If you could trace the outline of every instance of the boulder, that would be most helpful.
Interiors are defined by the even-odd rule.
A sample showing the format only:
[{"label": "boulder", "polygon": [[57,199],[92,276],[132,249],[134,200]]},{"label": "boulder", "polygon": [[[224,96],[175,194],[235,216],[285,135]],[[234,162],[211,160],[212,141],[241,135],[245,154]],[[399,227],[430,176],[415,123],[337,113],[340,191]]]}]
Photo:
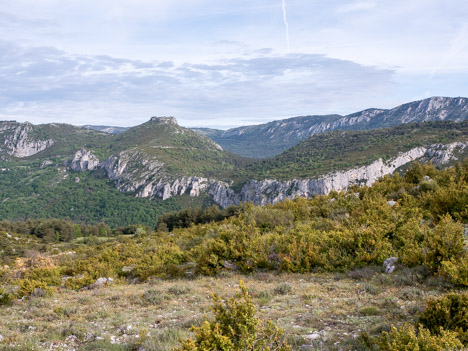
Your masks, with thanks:
[{"label": "boulder", "polygon": [[95,280],[97,281],[87,286],[80,289],[80,291],[86,290],[90,290],[102,287],[113,283],[113,279],[112,278],[108,278],[102,277]]},{"label": "boulder", "polygon": [[391,257],[389,258],[388,258],[384,261],[383,266],[385,273],[390,274],[395,270],[398,259],[397,257]]}]

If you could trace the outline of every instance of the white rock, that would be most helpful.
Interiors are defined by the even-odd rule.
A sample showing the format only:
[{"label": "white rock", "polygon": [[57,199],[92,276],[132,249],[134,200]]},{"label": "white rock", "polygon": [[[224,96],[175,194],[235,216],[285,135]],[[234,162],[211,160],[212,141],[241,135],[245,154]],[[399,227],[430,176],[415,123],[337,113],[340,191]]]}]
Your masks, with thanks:
[{"label": "white rock", "polygon": [[31,156],[36,154],[54,144],[55,141],[51,139],[37,140],[32,137],[33,125],[28,122],[20,124],[15,123],[8,126],[11,128],[6,135],[4,141],[4,146],[8,154],[19,158]]},{"label": "white rock", "polygon": [[93,170],[98,167],[99,163],[99,159],[91,152],[83,148],[76,152],[73,159],[71,163],[71,168],[76,171],[84,171]]},{"label": "white rock", "polygon": [[384,261],[383,266],[385,273],[390,274],[395,270],[398,259],[397,257],[391,257],[389,258],[388,258]]}]

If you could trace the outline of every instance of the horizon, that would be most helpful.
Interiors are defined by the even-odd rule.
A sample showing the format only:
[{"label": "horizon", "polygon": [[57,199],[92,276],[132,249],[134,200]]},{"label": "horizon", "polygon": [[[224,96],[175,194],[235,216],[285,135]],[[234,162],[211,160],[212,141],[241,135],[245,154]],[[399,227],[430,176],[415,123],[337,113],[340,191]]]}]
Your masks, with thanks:
[{"label": "horizon", "polygon": [[[291,116],[279,119],[258,123],[234,126],[231,127],[227,126],[190,126],[182,125],[177,117],[178,116],[154,116],[146,117],[146,120],[144,120],[138,124],[133,125],[129,126],[117,125],[110,125],[98,123],[96,124],[84,124],[80,125],[71,123],[54,121],[45,123],[33,123],[29,121],[5,120],[0,120],[0,122],[30,123],[34,125],[60,123],[72,125],[78,127],[83,127],[90,126],[99,127],[122,128],[132,128],[147,122],[154,118],[175,118],[178,125],[190,129],[215,129],[224,131],[237,128],[253,126],[284,120],[306,117],[320,117],[325,115],[310,115],[295,116]],[[432,99],[436,98],[453,99],[461,98],[463,99],[467,99],[467,97],[461,96],[455,96],[451,97],[447,96],[432,96],[427,98],[419,100],[411,101],[406,102],[400,105],[391,107],[386,109],[378,107],[370,107],[359,111],[355,111],[348,114],[342,114],[332,113],[328,115],[338,115],[343,117],[368,110],[374,109],[389,110],[396,108],[409,103],[414,103]]]},{"label": "horizon", "polygon": [[468,96],[468,3],[462,0],[445,2],[420,0],[385,2],[377,0],[316,1],[296,0],[249,0],[217,2],[213,0],[140,0],[130,3],[120,0],[95,2],[88,0],[63,2],[58,0],[49,0],[38,3],[31,0],[8,1],[0,11],[0,26],[6,39],[0,40],[0,119],[46,123],[101,124],[127,127],[143,123],[151,115],[175,115],[182,125],[225,129],[247,125],[254,125],[297,116],[337,114],[345,115],[375,106],[386,109],[432,96]]}]

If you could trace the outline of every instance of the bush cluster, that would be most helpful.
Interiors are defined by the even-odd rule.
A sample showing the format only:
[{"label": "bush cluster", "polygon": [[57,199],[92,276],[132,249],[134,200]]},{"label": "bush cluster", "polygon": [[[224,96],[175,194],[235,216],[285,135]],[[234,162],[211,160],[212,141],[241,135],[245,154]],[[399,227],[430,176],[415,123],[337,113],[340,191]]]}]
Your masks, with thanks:
[{"label": "bush cluster", "polygon": [[199,327],[192,327],[195,337],[184,341],[179,351],[197,351],[216,350],[220,351],[251,350],[267,351],[271,350],[286,351],[291,350],[290,346],[286,343],[283,331],[270,321],[264,321],[259,319],[255,316],[256,312],[256,308],[248,291],[244,284],[240,282],[239,291],[233,297],[229,298],[223,303],[221,297],[214,295],[213,297],[215,302],[212,308],[214,316],[214,320],[207,320]]},{"label": "bush cluster", "polygon": [[398,328],[392,327],[391,332],[383,332],[378,342],[381,351],[425,350],[430,351],[457,350],[467,349],[468,343],[468,293],[451,293],[438,298],[428,300],[426,308],[419,317],[417,325],[406,324]]},{"label": "bush cluster", "polygon": [[[74,245],[72,254],[54,256],[54,267],[31,268],[19,277],[13,277],[11,272],[0,277],[0,281],[12,280],[22,284],[24,295],[31,294],[33,288],[66,286],[75,290],[88,285],[100,277],[108,277],[144,281],[150,278],[192,277],[197,274],[215,275],[224,270],[247,272],[258,270],[272,270],[289,272],[343,271],[374,265],[381,265],[386,258],[396,256],[401,264],[408,266],[425,266],[432,274],[445,276],[454,283],[463,286],[468,284],[468,254],[464,243],[462,222],[467,220],[467,201],[463,200],[468,193],[468,162],[453,168],[438,171],[431,165],[416,165],[411,176],[386,176],[371,187],[353,187],[347,192],[333,192],[326,196],[318,196],[312,199],[298,199],[261,207],[246,204],[228,213],[238,213],[224,220],[175,229],[169,233],[162,231],[150,234],[137,228],[134,237],[119,237],[102,244]],[[447,205],[444,201],[432,203],[429,199],[445,197],[454,195],[457,200],[451,202],[455,207],[438,207],[437,203]],[[434,182],[434,187],[421,187],[421,182]],[[39,221],[35,229],[50,225]],[[11,237],[1,236],[1,240],[12,241]],[[170,218],[185,218],[183,213]],[[456,201],[464,202],[464,206],[458,206]]]}]

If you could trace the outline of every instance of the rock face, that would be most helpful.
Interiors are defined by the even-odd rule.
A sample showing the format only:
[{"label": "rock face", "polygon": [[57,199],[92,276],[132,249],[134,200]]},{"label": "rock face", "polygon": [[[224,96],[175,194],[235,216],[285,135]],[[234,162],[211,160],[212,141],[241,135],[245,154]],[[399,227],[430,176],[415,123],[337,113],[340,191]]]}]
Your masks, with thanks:
[{"label": "rock face", "polygon": [[455,98],[441,97],[433,97],[423,100],[409,103],[390,109],[369,109],[345,116],[337,115],[330,115],[322,116],[318,115],[297,117],[271,122],[264,124],[234,128],[225,131],[195,128],[198,133],[208,135],[226,150],[248,157],[261,158],[274,156],[297,144],[309,137],[316,134],[336,130],[365,130],[395,126],[406,123],[447,120],[460,121],[468,119],[468,99],[460,97]]},{"label": "rock face", "polygon": [[397,169],[416,160],[431,161],[438,163],[446,163],[456,159],[455,155],[458,151],[468,148],[468,143],[459,142],[446,145],[438,144],[427,147],[420,147],[409,150],[386,162],[380,159],[368,165],[348,170],[333,172],[314,179],[296,179],[285,181],[271,179],[261,180],[248,180],[239,192],[235,192],[228,183],[222,181],[200,177],[192,177],[188,176],[176,178],[165,175],[162,171],[164,164],[151,158],[141,151],[126,151],[111,157],[100,166],[107,170],[109,178],[116,181],[116,185],[121,191],[132,192],[138,197],[160,198],[165,200],[173,196],[188,194],[192,196],[199,196],[202,191],[208,193],[217,204],[224,208],[244,202],[252,202],[257,205],[263,205],[300,197],[308,197],[327,194],[332,191],[344,190],[355,184],[369,186],[383,176],[394,173]]},{"label": "rock face", "polygon": [[457,142],[446,145],[442,144],[436,144],[431,146],[427,153],[428,158],[430,158],[433,163],[440,164],[445,164],[451,162],[449,161],[457,160],[456,156],[456,152],[464,150],[468,148],[468,143]]},{"label": "rock face", "polygon": [[72,170],[79,171],[84,171],[93,170],[97,168],[99,164],[99,160],[92,152],[82,148],[76,152],[70,166]]},{"label": "rock face", "polygon": [[[133,192],[144,186],[158,176],[164,164],[157,160],[152,158],[142,151],[134,149],[130,149],[122,152],[117,155],[112,156],[100,165],[103,168],[107,171],[109,179],[116,181],[116,185],[119,190],[126,192]],[[139,196],[143,198],[148,196]]]},{"label": "rock face", "polygon": [[3,147],[9,155],[20,158],[34,155],[44,150],[54,144],[54,140],[50,139],[41,140],[36,138],[32,135],[33,129],[33,125],[27,122],[22,124],[14,122],[7,123],[2,123],[1,131],[8,131],[5,135],[3,145]]},{"label": "rock face", "polygon": [[251,201],[255,204],[262,205],[299,197],[310,197],[316,195],[320,195],[327,194],[331,191],[338,191],[346,189],[352,185],[356,184],[365,185],[370,185],[383,176],[388,174],[392,174],[396,169],[425,155],[428,149],[420,147],[411,150],[385,163],[380,159],[367,166],[339,172],[334,172],[315,179],[296,179],[288,181],[268,180],[251,180],[246,183],[239,194],[234,193],[231,189],[219,187],[212,195],[215,202],[224,207],[242,202],[247,202]]}]

